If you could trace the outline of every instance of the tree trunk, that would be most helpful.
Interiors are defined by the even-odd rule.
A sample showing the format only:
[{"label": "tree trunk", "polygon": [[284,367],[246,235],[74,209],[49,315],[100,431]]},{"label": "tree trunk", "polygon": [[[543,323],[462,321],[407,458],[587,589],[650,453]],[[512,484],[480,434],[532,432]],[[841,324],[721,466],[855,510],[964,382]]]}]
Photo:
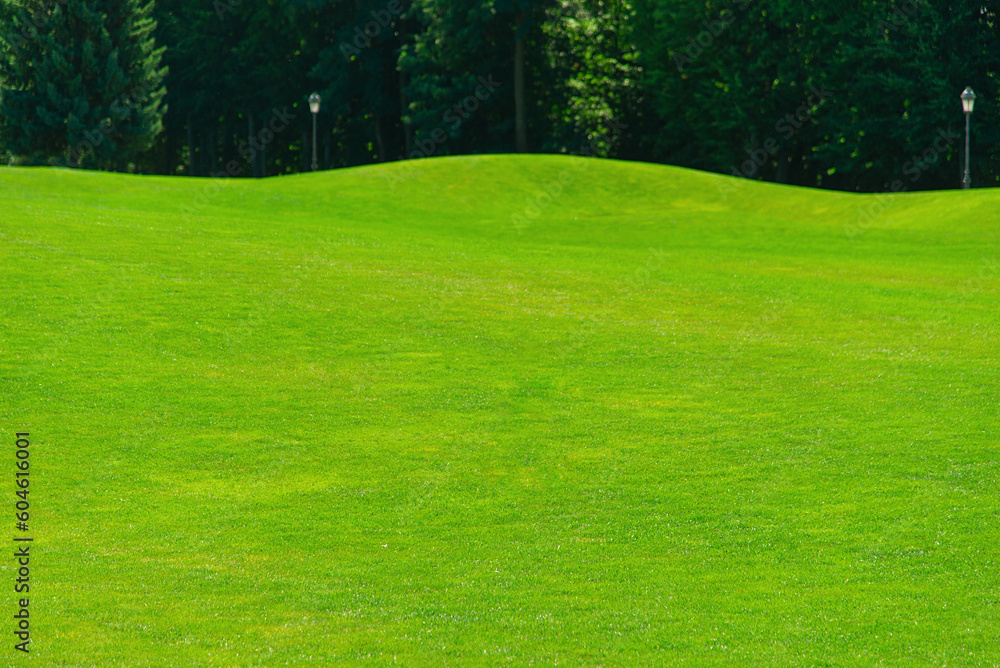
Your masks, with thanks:
[{"label": "tree trunk", "polygon": [[385,151],[382,132],[382,119],[380,115],[376,114],[375,117],[375,135],[377,151],[378,155],[376,161],[382,163],[385,159]]},{"label": "tree trunk", "polygon": [[196,160],[195,156],[196,150],[194,140],[195,135],[192,115],[189,114],[187,119],[188,131],[188,139],[189,157],[188,170],[189,176],[196,176]]},{"label": "tree trunk", "polygon": [[525,23],[525,18],[523,12],[519,12],[516,20],[514,60],[514,87],[515,111],[516,151],[520,153],[528,152],[525,100],[525,78],[524,74],[525,54],[525,39],[526,35],[522,34],[522,29]]},{"label": "tree trunk", "polygon": [[160,172],[169,175],[174,175],[174,154],[175,146],[174,133],[169,131],[166,134],[164,161],[159,167],[164,171]]},{"label": "tree trunk", "polygon": [[216,137],[216,131],[214,127],[207,133],[206,141],[207,145],[208,175],[211,175],[217,172],[218,168],[217,160]]},{"label": "tree trunk", "polygon": [[791,154],[779,157],[776,177],[776,182],[782,184],[787,184],[789,176],[789,168],[792,158]]},{"label": "tree trunk", "polygon": [[[404,133],[404,157],[408,158],[413,149],[413,130],[411,125],[406,118],[408,114],[408,100],[405,91],[406,86],[409,82],[409,73],[398,69],[399,79],[400,113],[400,117]],[[400,44],[406,44],[407,36],[405,30],[405,21],[401,19],[398,21],[399,35]]]},{"label": "tree trunk", "polygon": [[[260,168],[260,178],[266,178],[268,174],[267,146],[269,142],[261,141],[260,144]],[[262,131],[265,126],[262,123]]]},{"label": "tree trunk", "polygon": [[413,128],[406,116],[408,112],[408,100],[405,94],[405,85],[404,81],[409,78],[408,74],[401,73],[400,91],[401,107],[401,117],[404,133],[404,156],[408,158],[413,149]]},{"label": "tree trunk", "polygon": [[303,126],[302,135],[302,149],[300,153],[300,171],[305,172],[309,170],[311,163],[311,151],[310,134],[308,128]]},{"label": "tree trunk", "polygon": [[232,114],[226,113],[223,132],[222,143],[222,155],[221,170],[228,175],[228,165],[234,158],[234,140],[235,130],[233,126]]},{"label": "tree trunk", "polygon": [[251,166],[251,174],[253,178],[258,178],[259,171],[258,167],[259,161],[258,153],[255,147],[255,133],[254,118],[252,113],[247,113],[248,123],[248,149],[252,155]]}]

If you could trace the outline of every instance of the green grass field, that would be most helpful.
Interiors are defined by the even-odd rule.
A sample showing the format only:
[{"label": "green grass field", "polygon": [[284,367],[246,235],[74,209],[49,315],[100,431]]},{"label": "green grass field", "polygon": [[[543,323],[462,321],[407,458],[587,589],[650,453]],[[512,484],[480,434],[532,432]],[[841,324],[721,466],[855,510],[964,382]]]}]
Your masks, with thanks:
[{"label": "green grass field", "polygon": [[437,159],[282,178],[221,182],[37,169],[0,168],[0,448],[8,550],[13,553],[15,432],[31,432],[31,657],[14,652],[14,560],[2,560],[4,664],[44,666],[184,666],[572,664],[603,665],[997,665],[1000,661],[1000,191],[863,196],[784,187],[653,165],[550,156]]}]

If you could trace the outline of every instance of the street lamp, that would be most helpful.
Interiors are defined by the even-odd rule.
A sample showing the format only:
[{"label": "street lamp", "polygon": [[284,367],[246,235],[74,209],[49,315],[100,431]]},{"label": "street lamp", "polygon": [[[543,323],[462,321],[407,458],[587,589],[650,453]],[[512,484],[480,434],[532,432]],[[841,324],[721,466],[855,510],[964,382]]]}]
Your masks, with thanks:
[{"label": "street lamp", "polygon": [[312,93],[309,98],[309,104],[311,112],[313,116],[313,137],[312,166],[312,171],[316,171],[318,168],[317,153],[317,116],[320,109],[321,99],[320,95],[317,93]]},{"label": "street lamp", "polygon": [[963,189],[969,189],[971,185],[969,154],[970,119],[973,111],[976,96],[970,87],[967,87],[961,95],[962,104],[966,119],[965,167],[965,171],[963,181]]}]

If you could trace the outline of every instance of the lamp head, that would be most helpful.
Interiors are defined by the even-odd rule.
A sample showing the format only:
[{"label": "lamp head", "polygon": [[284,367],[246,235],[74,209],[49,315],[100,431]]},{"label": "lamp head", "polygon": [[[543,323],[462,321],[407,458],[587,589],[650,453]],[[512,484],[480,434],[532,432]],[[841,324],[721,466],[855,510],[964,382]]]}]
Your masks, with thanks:
[{"label": "lamp head", "polygon": [[973,111],[974,104],[976,97],[975,93],[972,91],[971,87],[967,87],[961,95],[961,98],[963,106],[963,111],[967,114],[971,114]]}]

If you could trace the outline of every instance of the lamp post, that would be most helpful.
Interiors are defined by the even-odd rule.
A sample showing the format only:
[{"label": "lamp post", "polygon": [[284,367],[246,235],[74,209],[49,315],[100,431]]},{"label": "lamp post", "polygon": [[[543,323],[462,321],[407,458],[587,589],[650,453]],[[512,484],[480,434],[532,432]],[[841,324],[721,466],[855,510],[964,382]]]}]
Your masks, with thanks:
[{"label": "lamp post", "polygon": [[965,165],[965,171],[963,181],[963,189],[969,189],[971,186],[970,163],[969,148],[970,143],[969,139],[970,133],[970,120],[976,97],[971,87],[967,87],[961,95],[962,104],[966,119]]},{"label": "lamp post", "polygon": [[313,116],[313,136],[312,165],[311,164],[312,171],[316,171],[318,168],[317,153],[317,116],[320,109],[321,99],[318,93],[312,93],[309,98],[309,104],[311,112]]}]

